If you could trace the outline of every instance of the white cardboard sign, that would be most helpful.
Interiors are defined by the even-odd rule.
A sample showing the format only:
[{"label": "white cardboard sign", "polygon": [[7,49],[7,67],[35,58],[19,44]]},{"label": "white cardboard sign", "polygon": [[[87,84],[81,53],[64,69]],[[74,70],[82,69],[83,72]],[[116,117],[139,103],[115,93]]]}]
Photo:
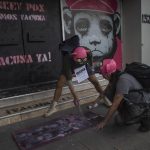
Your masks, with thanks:
[{"label": "white cardboard sign", "polygon": [[89,77],[86,69],[85,64],[84,66],[77,68],[74,70],[76,77],[76,78],[78,82],[79,83],[85,80]]}]

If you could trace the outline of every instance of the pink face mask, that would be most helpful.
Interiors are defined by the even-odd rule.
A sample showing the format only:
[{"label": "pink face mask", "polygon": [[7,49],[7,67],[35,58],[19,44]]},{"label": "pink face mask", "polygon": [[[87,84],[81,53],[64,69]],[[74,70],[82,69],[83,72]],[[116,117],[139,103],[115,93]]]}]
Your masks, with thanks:
[{"label": "pink face mask", "polygon": [[72,55],[75,62],[77,59],[82,59],[82,60],[87,58],[87,55],[88,51],[83,47],[77,47],[72,54]]},{"label": "pink face mask", "polygon": [[116,70],[116,66],[117,68],[116,63],[113,59],[104,59],[103,62],[103,64],[100,68],[100,73],[105,76],[105,75],[109,75],[115,72]]}]

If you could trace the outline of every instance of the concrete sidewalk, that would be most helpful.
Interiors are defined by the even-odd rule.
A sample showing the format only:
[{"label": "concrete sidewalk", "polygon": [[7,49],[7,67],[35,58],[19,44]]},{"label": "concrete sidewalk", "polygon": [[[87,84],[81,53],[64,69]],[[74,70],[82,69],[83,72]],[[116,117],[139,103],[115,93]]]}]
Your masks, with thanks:
[{"label": "concrete sidewalk", "polygon": [[[115,126],[112,119],[110,123],[106,128],[101,131],[97,131],[95,127],[94,128],[90,128],[74,134],[64,137],[64,138],[45,145],[35,149],[38,150],[150,150],[150,132],[142,133],[138,132],[137,129],[139,125],[138,124],[130,126],[119,127]],[[0,128],[0,150],[18,150],[18,148],[16,144],[13,140],[11,134],[13,132],[16,130],[36,125],[47,121],[57,117],[77,111],[75,108],[74,108],[63,111],[59,112],[58,112],[50,117],[48,118],[39,117],[39,118],[29,120],[21,122],[11,125],[3,127]],[[101,114],[105,114],[107,110],[103,105],[101,105],[95,110]],[[84,110],[86,109],[86,105],[82,106],[83,111]]]}]

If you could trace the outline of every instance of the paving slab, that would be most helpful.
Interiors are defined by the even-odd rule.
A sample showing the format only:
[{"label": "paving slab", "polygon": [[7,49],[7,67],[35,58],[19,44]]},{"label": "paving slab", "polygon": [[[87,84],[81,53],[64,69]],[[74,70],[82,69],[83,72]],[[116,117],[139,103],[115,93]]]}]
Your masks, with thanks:
[{"label": "paving slab", "polygon": [[[150,132],[142,133],[137,131],[137,129],[139,125],[138,124],[130,126],[121,126],[119,127],[115,125],[113,119],[112,120],[108,126],[102,130],[101,131],[97,131],[95,127],[92,127],[77,133],[64,137],[64,138],[36,148],[36,150],[150,150]],[[0,130],[0,150],[19,150],[16,144],[13,140],[11,134],[13,132],[19,129],[25,128],[46,122],[57,117],[59,117],[66,114],[73,113],[77,113],[77,109],[76,108],[72,108],[72,109],[65,110],[60,112],[58,112],[50,117],[46,118],[40,117],[33,119],[24,121],[10,125],[1,127]],[[107,110],[106,106],[100,105],[96,110],[98,113],[105,114]],[[81,107],[85,112],[86,108],[86,105],[85,105]]]}]

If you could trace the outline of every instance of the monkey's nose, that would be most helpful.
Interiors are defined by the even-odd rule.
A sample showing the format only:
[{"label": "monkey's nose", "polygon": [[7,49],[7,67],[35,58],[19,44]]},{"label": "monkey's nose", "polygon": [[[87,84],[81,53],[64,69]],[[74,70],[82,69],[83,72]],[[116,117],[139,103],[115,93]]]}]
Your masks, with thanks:
[{"label": "monkey's nose", "polygon": [[90,43],[90,44],[95,46],[102,43],[100,42],[102,41],[92,41],[88,43]]}]

